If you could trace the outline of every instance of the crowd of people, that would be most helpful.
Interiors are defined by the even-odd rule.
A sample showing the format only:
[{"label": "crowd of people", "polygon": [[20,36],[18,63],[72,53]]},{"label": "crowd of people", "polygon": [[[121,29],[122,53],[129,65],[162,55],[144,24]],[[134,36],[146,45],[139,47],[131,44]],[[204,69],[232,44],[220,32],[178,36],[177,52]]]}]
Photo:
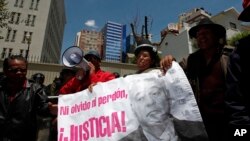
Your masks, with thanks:
[{"label": "crowd of people", "polygon": [[[179,63],[185,72],[194,93],[202,118],[206,135],[195,138],[183,138],[183,140],[204,140],[217,141],[230,140],[234,135],[235,129],[250,129],[250,96],[248,86],[249,74],[248,57],[250,41],[250,36],[245,37],[237,42],[236,47],[229,55],[226,51],[226,29],[221,25],[215,23],[208,18],[204,18],[195,26],[189,30],[189,36],[197,41],[198,50],[190,55]],[[45,76],[41,73],[36,73],[29,80],[26,76],[28,67],[28,63],[26,59],[20,55],[12,55],[5,59],[3,63],[3,72],[0,78],[0,141],[29,141],[44,140],[53,141],[57,140],[57,103],[50,101],[49,96],[55,96],[75,93],[87,89],[92,92],[93,87],[99,83],[106,82],[121,77],[119,73],[104,71],[100,68],[101,58],[97,51],[90,51],[83,56],[88,62],[88,70],[69,68],[62,69],[59,78],[55,78],[53,82],[47,86],[44,85]],[[157,53],[157,48],[146,39],[136,46],[134,53],[136,57],[137,72],[134,74],[151,73],[157,73],[162,74],[166,73],[175,59],[173,55],[167,55],[161,59]],[[181,140],[176,132],[173,122],[163,122],[163,127],[160,129],[147,124],[146,118],[138,116],[139,121],[146,124],[139,125],[138,132],[147,134],[140,134],[141,140]],[[243,0],[243,10],[238,19],[245,22],[250,22],[250,0]],[[155,98],[162,103],[159,110],[163,112],[163,114],[169,110],[167,104],[168,99],[163,95],[159,94],[159,98]],[[41,135],[38,130],[45,126],[43,124],[48,124],[48,131],[45,132],[50,135],[41,139]],[[135,102],[132,106],[141,108],[141,111],[135,111],[136,115],[145,108],[144,103]],[[123,139],[125,141],[135,139],[139,134],[133,134]],[[159,82],[157,89],[163,89]],[[134,86],[140,88],[143,83]],[[144,85],[150,86],[151,81]],[[151,97],[144,94],[144,97]],[[167,135],[171,131],[171,136]],[[50,119],[45,121],[41,119]],[[154,89],[149,87],[146,89]]]}]

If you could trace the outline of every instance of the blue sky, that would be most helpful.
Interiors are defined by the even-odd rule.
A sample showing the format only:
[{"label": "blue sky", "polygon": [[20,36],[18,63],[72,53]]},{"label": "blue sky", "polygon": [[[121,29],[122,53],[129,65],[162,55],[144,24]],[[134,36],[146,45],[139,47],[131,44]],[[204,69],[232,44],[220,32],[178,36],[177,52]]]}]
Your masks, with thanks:
[{"label": "blue sky", "polygon": [[194,8],[203,7],[207,11],[214,15],[218,13],[231,7],[235,7],[239,13],[242,11],[242,0],[65,0],[66,18],[66,23],[63,42],[62,52],[68,47],[73,45],[76,33],[84,29],[94,30],[98,31],[104,26],[107,21],[111,21],[127,25],[127,34],[130,33],[130,23],[137,17],[140,25],[138,29],[138,33],[141,33],[141,26],[144,22],[144,17],[148,16],[149,21],[150,25],[148,27],[149,33],[153,33],[153,41],[158,42],[160,39],[160,31],[166,27],[169,23],[173,23],[178,22],[178,15],[182,13],[186,12]]}]

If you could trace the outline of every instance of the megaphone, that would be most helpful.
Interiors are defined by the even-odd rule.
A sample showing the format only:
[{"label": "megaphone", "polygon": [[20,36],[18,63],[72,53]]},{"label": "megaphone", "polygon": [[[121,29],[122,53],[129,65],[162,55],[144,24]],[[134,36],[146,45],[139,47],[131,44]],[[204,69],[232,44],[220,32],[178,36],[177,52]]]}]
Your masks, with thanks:
[{"label": "megaphone", "polygon": [[72,46],[68,48],[63,52],[62,57],[62,62],[64,65],[68,67],[72,67],[79,66],[85,70],[85,71],[89,69],[88,62],[84,57],[84,52],[79,47],[75,46]]}]

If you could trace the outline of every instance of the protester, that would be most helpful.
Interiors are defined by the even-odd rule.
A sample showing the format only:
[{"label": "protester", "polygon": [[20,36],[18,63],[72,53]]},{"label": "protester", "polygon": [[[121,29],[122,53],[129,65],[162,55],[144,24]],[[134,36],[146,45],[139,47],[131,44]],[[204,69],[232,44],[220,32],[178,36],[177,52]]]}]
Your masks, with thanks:
[{"label": "protester", "polygon": [[138,74],[142,73],[153,72],[156,70],[160,71],[159,65],[160,59],[157,53],[157,48],[151,44],[148,40],[144,39],[141,44],[137,46],[134,52],[134,53],[136,57],[136,63],[138,70],[136,73]]},{"label": "protester", "polygon": [[55,77],[52,83],[46,86],[46,90],[49,95],[50,93],[50,96],[58,96],[58,93],[61,87],[65,84],[76,75],[77,69],[71,68],[63,68],[60,72],[60,73],[59,77]]},{"label": "protester", "polygon": [[[76,73],[74,77],[72,76],[71,75],[71,79],[68,80],[68,79],[63,82],[65,82],[60,89],[58,93],[60,95],[66,94],[70,94],[78,92],[87,88],[92,92],[92,87],[98,83],[96,82],[105,82],[110,80],[115,79],[115,77],[112,73],[103,71],[100,67],[101,59],[101,58],[98,52],[97,51],[93,51],[91,50],[83,57],[90,62],[88,62],[89,70],[87,70],[87,71],[82,68],[79,69]],[[57,129],[53,127],[51,139],[52,141],[56,140],[56,137]],[[52,125],[57,125],[57,119],[55,119],[52,121]],[[66,76],[62,74],[61,72],[61,76]]]},{"label": "protester", "polygon": [[5,76],[3,72],[0,72],[0,81],[5,78]]},{"label": "protester", "polygon": [[[47,100],[54,104],[58,104],[58,97],[57,99],[59,89],[60,89],[64,81],[61,80],[63,80],[61,76],[61,73],[65,70],[63,69],[60,74],[59,78],[57,77],[55,77],[52,83],[48,85],[47,85],[45,89],[47,94],[49,94],[49,97],[53,97]],[[49,137],[48,141],[57,141],[57,115],[53,115],[55,116],[52,116],[49,122]]]},{"label": "protester", "polygon": [[[37,141],[46,141],[44,140],[48,141],[49,133],[50,123],[51,117],[47,117],[37,116],[38,132],[38,137]],[[32,75],[31,79],[34,83],[38,84],[38,87],[43,88],[47,87],[44,85],[45,75],[41,73],[36,73]],[[45,88],[46,93],[43,94],[49,94],[51,93],[47,93],[47,92]]]},{"label": "protester", "polygon": [[75,77],[76,74],[78,69],[72,68],[63,68],[60,73],[60,74],[59,78],[61,82],[61,86],[63,86],[65,84],[74,77]]},{"label": "protester", "polygon": [[90,70],[89,74],[90,76],[91,84],[99,82],[104,82],[114,79],[115,77],[112,73],[105,71],[101,70],[100,66],[101,60],[101,58],[98,52],[94,50],[92,50],[88,52],[84,57],[87,61],[89,61]]},{"label": "protester", "polygon": [[[233,53],[230,55],[228,68],[227,79],[226,84],[227,82],[227,91],[226,95],[225,100],[227,107],[227,112],[229,116],[229,126],[230,132],[228,133],[228,137],[231,138],[233,137],[236,130],[237,129],[245,129],[249,132],[250,126],[250,99],[249,86],[250,74],[249,76],[250,71],[249,67],[250,63],[249,64],[250,40],[250,35],[247,36],[239,40]],[[244,10],[243,11],[240,15],[238,19],[245,22],[250,22],[250,0],[244,0],[243,2],[243,6]],[[248,132],[248,139],[245,140],[250,140],[250,137]],[[243,138],[241,136],[238,140]]]},{"label": "protester", "polygon": [[45,90],[47,91],[45,92],[51,96],[56,96],[58,92],[60,87],[61,87],[61,82],[59,78],[57,77],[55,77],[52,83],[46,86]]},{"label": "protester", "polygon": [[91,50],[83,57],[88,61],[89,69],[88,71],[81,69],[77,72],[76,77],[74,77],[70,80],[60,89],[59,94],[65,94],[74,93],[85,89],[96,84],[98,82],[105,82],[114,79],[115,77],[112,73],[105,71],[101,70],[100,66],[101,60],[101,58],[98,52],[93,50]]},{"label": "protester", "polygon": [[30,83],[26,77],[28,64],[26,59],[20,55],[12,55],[4,60],[3,65],[3,72],[6,77],[0,81],[0,141],[36,141],[37,137],[37,120],[36,118],[37,114],[47,116],[51,114],[57,114],[57,107],[50,103],[46,103],[46,95],[43,90],[34,83]]},{"label": "protester", "polygon": [[36,73],[34,74],[33,74],[31,79],[35,82],[33,83],[36,83],[42,86],[43,87],[45,87],[44,82],[45,78],[44,74],[40,73]]},{"label": "protester", "polygon": [[[138,119],[140,124],[139,128],[120,141],[146,140],[156,140],[154,141],[163,140],[178,140],[176,132],[184,140],[190,140],[197,141],[201,140],[206,141],[207,139],[207,135],[205,131],[203,123],[199,122],[182,121],[172,117],[169,112],[170,110],[169,103],[169,96],[167,93],[167,91],[163,81],[162,83],[160,79],[155,82],[147,81],[138,82],[134,85],[136,92],[132,92],[134,97],[140,98],[140,100],[136,102],[135,98],[132,105],[132,106]],[[149,41],[144,39],[140,45],[136,47],[135,51],[136,61],[138,70],[135,74],[150,73],[156,73],[160,77],[164,76],[159,66],[160,59],[157,53],[157,48],[150,43]],[[150,117],[146,112],[153,109],[157,109],[155,115]],[[174,123],[177,128],[174,130]],[[149,101],[151,101],[149,105]],[[162,115],[159,117],[157,116]]]},{"label": "protester", "polygon": [[[223,50],[225,45],[226,37],[226,31],[224,27],[211,21],[210,19],[204,17],[197,25],[193,27],[189,30],[189,34],[190,38],[196,39],[198,48],[200,48],[197,51],[189,55],[186,62],[180,62],[181,65],[186,73],[194,92],[208,135],[211,141],[221,141],[225,137],[226,117],[225,112],[224,97],[226,89],[225,80],[227,61],[227,56],[223,54]],[[164,71],[165,71],[170,67],[173,60],[173,56],[167,56],[161,60],[160,64]]]}]

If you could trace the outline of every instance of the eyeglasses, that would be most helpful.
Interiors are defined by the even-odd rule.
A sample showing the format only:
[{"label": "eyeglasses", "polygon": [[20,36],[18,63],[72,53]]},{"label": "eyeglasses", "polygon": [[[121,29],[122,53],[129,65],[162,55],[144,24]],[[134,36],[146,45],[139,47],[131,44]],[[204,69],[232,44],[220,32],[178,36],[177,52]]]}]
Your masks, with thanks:
[{"label": "eyeglasses", "polygon": [[17,68],[14,69],[10,68],[7,70],[12,73],[16,73],[20,71],[22,73],[28,72],[27,71],[27,69]]}]

